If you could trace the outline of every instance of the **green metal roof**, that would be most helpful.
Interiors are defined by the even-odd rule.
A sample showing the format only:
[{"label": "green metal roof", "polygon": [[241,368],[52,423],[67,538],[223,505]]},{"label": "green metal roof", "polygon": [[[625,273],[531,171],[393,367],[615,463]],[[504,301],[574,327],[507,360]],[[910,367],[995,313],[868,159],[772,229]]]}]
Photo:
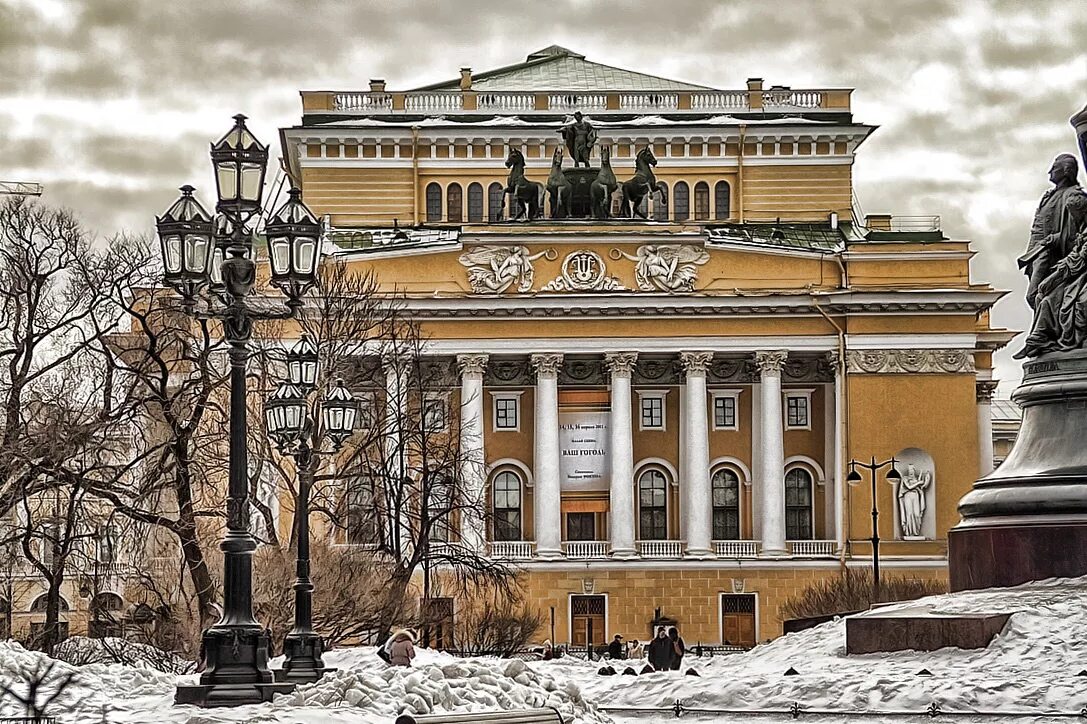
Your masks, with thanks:
[{"label": "green metal roof", "polygon": [[708,243],[733,243],[791,248],[827,252],[841,251],[845,244],[845,237],[842,229],[832,229],[827,223],[815,224],[781,223],[762,223],[730,224],[717,224],[707,229]]},{"label": "green metal roof", "polygon": [[[472,90],[479,92],[521,91],[525,92],[546,91],[616,92],[631,91],[688,91],[715,90],[706,86],[692,84],[614,67],[586,60],[584,56],[557,45],[553,45],[529,55],[525,62],[472,75]],[[412,90],[458,90],[460,79],[423,87]]]}]

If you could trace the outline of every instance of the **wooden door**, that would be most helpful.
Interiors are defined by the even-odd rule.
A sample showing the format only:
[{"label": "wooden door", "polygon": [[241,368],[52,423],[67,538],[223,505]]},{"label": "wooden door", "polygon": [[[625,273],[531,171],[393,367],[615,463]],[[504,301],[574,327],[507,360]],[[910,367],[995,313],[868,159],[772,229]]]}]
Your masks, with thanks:
[{"label": "wooden door", "polygon": [[723,644],[750,648],[754,646],[757,640],[755,608],[756,598],[754,594],[722,594],[722,617]]},{"label": "wooden door", "polygon": [[584,646],[590,642],[595,646],[605,643],[605,596],[582,596],[572,596],[571,605],[572,621],[571,644],[575,646]]}]

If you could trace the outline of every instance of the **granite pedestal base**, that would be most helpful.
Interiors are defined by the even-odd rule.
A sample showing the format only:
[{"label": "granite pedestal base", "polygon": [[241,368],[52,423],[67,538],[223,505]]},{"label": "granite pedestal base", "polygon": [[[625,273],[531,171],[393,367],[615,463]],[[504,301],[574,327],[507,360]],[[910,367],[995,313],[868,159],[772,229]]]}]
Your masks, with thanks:
[{"label": "granite pedestal base", "polygon": [[979,480],[958,505],[963,520],[948,533],[951,590],[1011,586],[1034,580],[1087,574],[1087,350],[1049,353],[1024,365],[1024,380],[1012,397],[1023,409],[1023,422],[1016,442],[1003,465]]},{"label": "granite pedestal base", "polygon": [[967,649],[985,648],[1004,627],[1010,617],[1010,613],[974,614],[934,614],[928,607],[920,607],[884,613],[878,610],[846,618],[846,648],[848,654],[861,654],[907,650],[932,651],[947,647]]}]

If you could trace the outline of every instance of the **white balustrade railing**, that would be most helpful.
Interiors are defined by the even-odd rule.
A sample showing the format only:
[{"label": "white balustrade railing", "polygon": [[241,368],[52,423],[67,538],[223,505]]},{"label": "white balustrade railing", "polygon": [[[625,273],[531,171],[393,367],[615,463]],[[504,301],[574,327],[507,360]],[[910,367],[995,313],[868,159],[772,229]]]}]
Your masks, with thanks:
[{"label": "white balustrade railing", "polygon": [[711,92],[699,92],[691,94],[691,110],[717,111],[744,110],[749,108],[749,99],[747,91],[715,91]]},{"label": "white balustrade railing", "polygon": [[637,542],[638,551],[641,558],[656,559],[677,559],[682,557],[683,553],[683,545],[681,541],[675,540],[643,540]]},{"label": "white balustrade railing", "polygon": [[334,109],[368,112],[388,112],[392,110],[392,96],[388,94],[360,93],[337,93],[334,97]]},{"label": "white balustrade railing", "polygon": [[549,110],[570,111],[606,110],[607,106],[607,94],[564,93],[562,94],[548,94]]},{"label": "white balustrade railing", "polygon": [[823,94],[819,91],[795,91],[786,89],[784,90],[771,90],[763,93],[763,102],[764,108],[820,108],[823,101]]},{"label": "white balustrade railing", "polygon": [[495,541],[490,543],[490,557],[503,560],[532,560],[534,553],[534,549],[535,543],[532,541]]},{"label": "white balustrade railing", "polygon": [[528,93],[481,93],[477,98],[477,109],[481,111],[509,112],[535,111],[535,95]]},{"label": "white balustrade railing", "polygon": [[638,111],[675,110],[678,106],[678,94],[674,93],[622,93],[619,98],[620,109]]},{"label": "white balustrade railing", "polygon": [[461,111],[463,106],[463,96],[459,93],[442,93],[410,94],[405,97],[405,111],[412,112],[443,111]]},{"label": "white balustrade railing", "polygon": [[830,540],[798,540],[786,542],[791,555],[799,557],[834,557],[836,553],[837,545],[836,541]]},{"label": "white balustrade railing", "polygon": [[726,558],[754,558],[758,556],[758,541],[752,540],[717,540],[713,542],[715,554],[719,557]]},{"label": "white balustrade railing", "polygon": [[566,557],[572,559],[594,559],[607,558],[609,554],[607,541],[566,541],[562,543],[563,551]]}]

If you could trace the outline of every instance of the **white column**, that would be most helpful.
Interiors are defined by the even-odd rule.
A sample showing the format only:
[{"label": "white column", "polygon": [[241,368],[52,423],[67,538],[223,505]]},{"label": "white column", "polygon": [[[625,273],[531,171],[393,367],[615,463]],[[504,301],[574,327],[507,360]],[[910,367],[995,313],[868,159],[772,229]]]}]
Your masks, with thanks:
[{"label": "white column", "polygon": [[460,414],[460,443],[459,447],[461,486],[465,506],[460,510],[461,540],[466,547],[481,554],[485,553],[485,525],[487,506],[485,492],[486,464],[484,450],[483,422],[484,418],[484,400],[483,379],[488,357],[484,354],[467,354],[456,356],[461,377]]},{"label": "white column", "polygon": [[845,410],[844,405],[844,388],[846,381],[840,355],[836,351],[828,354],[828,362],[834,373],[833,453],[834,467],[833,491],[834,495],[834,511],[833,515],[836,550],[840,555],[846,544],[845,537],[844,515],[845,507],[845,459],[846,455],[844,433]]},{"label": "white column", "polygon": [[979,477],[987,475],[994,470],[994,449],[992,423],[992,398],[997,386],[996,381],[978,381],[976,385],[978,425]]},{"label": "white column", "polygon": [[621,352],[604,355],[611,374],[611,411],[609,427],[609,442],[611,463],[609,532],[612,556],[616,558],[631,558],[637,555],[635,543],[634,468],[632,436],[631,377],[637,357],[636,353]]},{"label": "white column", "polygon": [[406,455],[403,438],[403,425],[407,411],[406,405],[409,368],[408,360],[390,356],[383,360],[385,376],[384,445],[385,466],[391,479],[402,479],[407,473]]},{"label": "white column", "polygon": [[686,503],[687,537],[686,556],[693,558],[708,558],[714,555],[711,547],[712,527],[712,503],[710,483],[708,436],[706,372],[712,357],[711,352],[684,352],[679,355],[686,374],[684,394],[686,418],[685,436],[682,442],[687,452],[687,475],[683,483]]},{"label": "white column", "polygon": [[531,360],[537,374],[537,383],[535,391],[534,446],[534,509],[536,546],[537,556],[542,559],[554,559],[562,557],[562,546],[561,485],[559,475],[558,404],[557,373],[562,361],[562,355],[555,353],[533,354]]},{"label": "white column", "polygon": [[761,423],[761,469],[759,480],[762,492],[762,554],[769,556],[786,556],[784,509],[784,458],[781,371],[788,355],[787,351],[756,352],[755,361],[760,371]]}]

